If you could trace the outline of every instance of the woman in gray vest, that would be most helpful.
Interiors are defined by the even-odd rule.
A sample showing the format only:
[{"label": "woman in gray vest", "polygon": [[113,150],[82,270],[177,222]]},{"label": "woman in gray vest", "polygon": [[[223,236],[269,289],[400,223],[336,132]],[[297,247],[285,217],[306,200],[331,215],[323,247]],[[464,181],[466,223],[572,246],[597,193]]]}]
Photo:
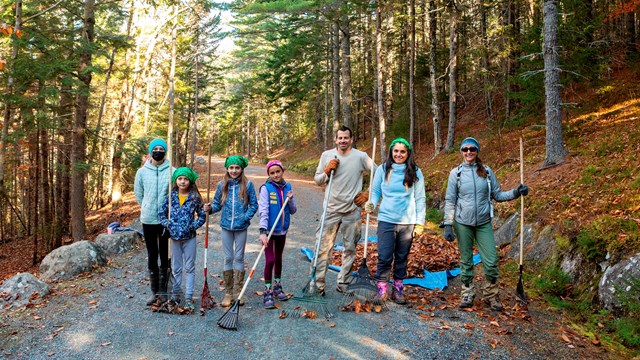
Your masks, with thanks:
[{"label": "woman in gray vest", "polygon": [[458,244],[461,256],[460,265],[463,287],[460,308],[472,308],[475,295],[473,284],[474,273],[473,264],[473,249],[474,241],[478,249],[483,265],[485,282],[483,289],[483,296],[485,303],[495,311],[501,311],[503,307],[499,299],[497,252],[491,221],[493,214],[493,206],[492,199],[499,202],[512,200],[528,194],[528,188],[525,184],[521,184],[515,189],[507,191],[501,191],[500,186],[494,174],[489,167],[483,164],[479,156],[480,146],[476,139],[469,137],[463,140],[460,147],[461,154],[464,161],[450,172],[445,200],[444,221],[444,236],[447,241],[454,241],[453,226],[458,236]]}]

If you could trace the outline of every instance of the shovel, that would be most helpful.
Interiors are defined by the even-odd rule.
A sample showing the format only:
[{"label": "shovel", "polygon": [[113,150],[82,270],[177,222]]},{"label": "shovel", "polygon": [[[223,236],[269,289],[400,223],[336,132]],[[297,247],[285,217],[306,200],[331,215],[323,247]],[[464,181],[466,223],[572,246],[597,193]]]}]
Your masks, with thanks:
[{"label": "shovel", "polygon": [[[524,196],[521,196],[520,201],[521,201],[520,222],[520,243],[519,266],[519,278],[516,290],[517,300],[524,305],[528,304],[527,296],[524,290],[523,281],[523,259],[524,227]],[[520,141],[520,170],[521,184],[524,184],[524,177],[523,154],[523,140],[521,136]]]}]

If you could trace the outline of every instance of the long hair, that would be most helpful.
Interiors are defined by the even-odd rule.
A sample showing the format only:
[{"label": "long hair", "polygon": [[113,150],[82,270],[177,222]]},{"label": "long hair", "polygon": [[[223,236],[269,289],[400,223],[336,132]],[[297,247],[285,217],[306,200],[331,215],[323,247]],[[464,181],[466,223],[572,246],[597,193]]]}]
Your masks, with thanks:
[{"label": "long hair", "polygon": [[[414,158],[412,150],[407,148],[408,156],[405,162],[406,165],[404,178],[403,183],[406,187],[410,188],[418,180],[417,171],[417,165]],[[385,162],[385,178],[388,182],[392,164],[394,163],[392,149],[391,149]]]},{"label": "long hair", "polygon": [[[240,179],[239,184],[240,186],[239,197],[244,200],[245,204],[249,204],[249,200],[247,192],[248,180],[245,174],[243,169],[241,174],[239,177]],[[222,191],[221,200],[221,204],[224,204],[226,201],[229,189],[228,183],[232,179],[228,172],[225,172],[224,180],[220,181],[224,184]]]},{"label": "long hair", "polygon": [[477,171],[476,169],[476,171],[478,176],[483,177],[481,178],[486,178],[488,174],[488,172],[483,164],[483,163],[479,156],[476,156]]}]

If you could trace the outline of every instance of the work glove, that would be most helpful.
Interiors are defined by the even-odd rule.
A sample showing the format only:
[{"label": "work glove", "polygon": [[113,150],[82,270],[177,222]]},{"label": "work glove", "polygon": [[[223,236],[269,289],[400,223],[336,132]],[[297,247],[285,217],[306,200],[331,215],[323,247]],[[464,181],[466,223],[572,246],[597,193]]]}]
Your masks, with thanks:
[{"label": "work glove", "polygon": [[330,176],[332,171],[336,172],[335,171],[337,168],[339,164],[339,160],[337,159],[334,159],[330,160],[326,167],[324,169],[324,173],[328,176]]},{"label": "work glove", "polygon": [[419,224],[417,224],[414,226],[413,235],[414,237],[423,234],[424,228],[424,226]]},{"label": "work glove", "polygon": [[528,195],[529,189],[527,185],[525,184],[520,184],[516,190],[520,196],[524,196]]},{"label": "work glove", "polygon": [[353,200],[356,206],[361,207],[369,200],[369,196],[368,192],[364,191],[362,191],[355,196]]},{"label": "work glove", "polygon": [[364,208],[365,212],[369,214],[373,212],[375,208],[375,206],[372,202],[368,201],[364,204]]},{"label": "work glove", "polygon": [[444,228],[444,238],[449,242],[451,242],[455,240],[455,236],[451,225],[445,225]]}]

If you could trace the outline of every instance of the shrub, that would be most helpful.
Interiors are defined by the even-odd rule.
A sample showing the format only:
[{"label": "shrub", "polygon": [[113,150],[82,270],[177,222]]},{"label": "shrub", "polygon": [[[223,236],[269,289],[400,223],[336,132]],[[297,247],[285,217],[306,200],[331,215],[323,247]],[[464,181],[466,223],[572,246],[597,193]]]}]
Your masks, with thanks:
[{"label": "shrub", "polygon": [[552,265],[541,271],[541,275],[533,280],[538,290],[544,294],[552,295],[554,297],[564,297],[569,294],[571,286],[571,276],[563,271],[558,265]]}]

